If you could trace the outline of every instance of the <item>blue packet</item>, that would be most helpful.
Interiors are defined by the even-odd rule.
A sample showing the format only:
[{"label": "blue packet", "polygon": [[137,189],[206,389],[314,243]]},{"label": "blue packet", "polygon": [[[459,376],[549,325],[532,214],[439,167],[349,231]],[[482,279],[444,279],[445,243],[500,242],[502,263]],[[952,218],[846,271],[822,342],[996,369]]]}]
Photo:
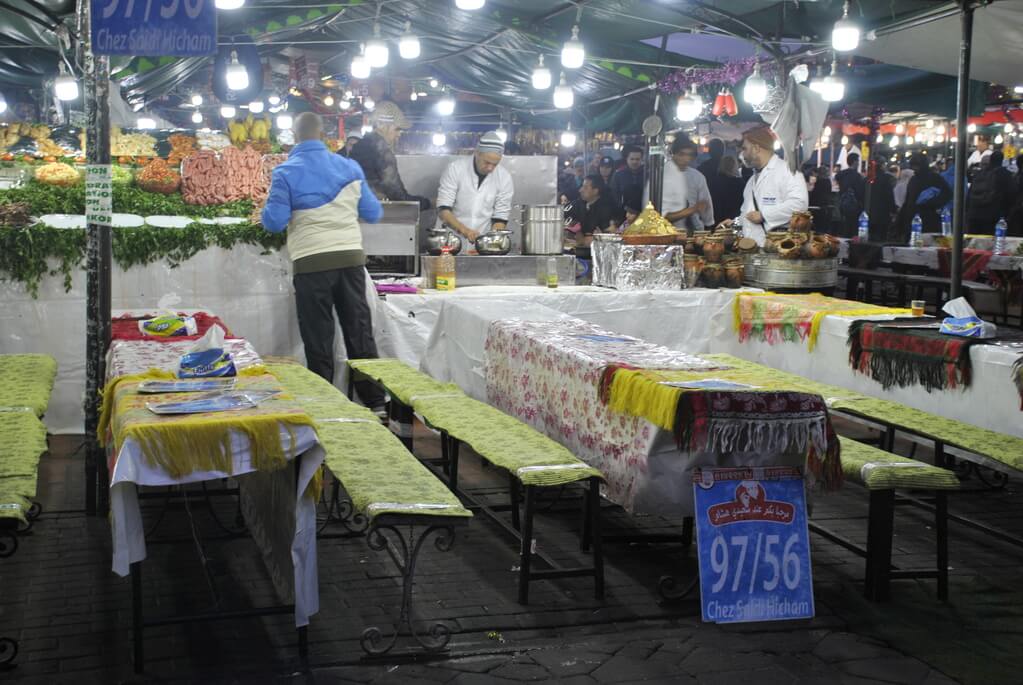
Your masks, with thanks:
[{"label": "blue packet", "polygon": [[974,337],[979,338],[984,337],[984,323],[980,318],[973,316],[966,317],[946,317],[943,321],[939,330],[941,334],[953,335],[961,337]]},{"label": "blue packet", "polygon": [[213,348],[198,352],[192,352],[182,356],[179,363],[178,378],[222,377],[236,376],[237,372],[231,355],[220,348]]}]

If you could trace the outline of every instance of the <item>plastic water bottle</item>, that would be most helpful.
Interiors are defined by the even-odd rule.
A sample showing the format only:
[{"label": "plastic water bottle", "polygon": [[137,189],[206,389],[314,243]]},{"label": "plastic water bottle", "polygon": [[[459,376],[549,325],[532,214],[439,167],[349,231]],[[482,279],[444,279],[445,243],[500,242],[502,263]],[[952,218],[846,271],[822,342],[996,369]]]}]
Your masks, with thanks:
[{"label": "plastic water bottle", "polygon": [[950,211],[947,206],[941,211],[941,218],[942,236],[952,236],[952,219]]},{"label": "plastic water bottle", "polygon": [[858,226],[858,240],[861,242],[867,242],[869,238],[869,217],[866,211],[862,211],[859,217]]},{"label": "plastic water bottle", "polygon": [[436,289],[442,291],[451,291],[455,289],[456,277],[456,265],[454,256],[451,253],[450,247],[445,245],[442,249],[441,256],[438,258],[436,266]]},{"label": "plastic water bottle", "polygon": [[911,229],[911,234],[909,244],[910,247],[922,247],[922,221],[918,213],[912,218]]},{"label": "plastic water bottle", "polygon": [[994,255],[1004,255],[1008,254],[1006,241],[1007,229],[1007,225],[1004,218],[998,221],[995,228]]}]

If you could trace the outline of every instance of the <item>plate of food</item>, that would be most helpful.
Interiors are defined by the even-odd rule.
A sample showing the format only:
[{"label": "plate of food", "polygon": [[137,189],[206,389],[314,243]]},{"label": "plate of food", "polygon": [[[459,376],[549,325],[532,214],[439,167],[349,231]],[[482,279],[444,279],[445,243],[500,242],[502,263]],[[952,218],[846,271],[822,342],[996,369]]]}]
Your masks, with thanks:
[{"label": "plate of food", "polygon": [[83,215],[59,214],[44,215],[39,217],[38,222],[45,225],[53,228],[70,229],[83,229],[87,227],[86,217]]},{"label": "plate of food", "polygon": [[185,228],[196,221],[190,217],[161,215],[150,216],[145,218],[145,223],[151,227],[164,228]]}]

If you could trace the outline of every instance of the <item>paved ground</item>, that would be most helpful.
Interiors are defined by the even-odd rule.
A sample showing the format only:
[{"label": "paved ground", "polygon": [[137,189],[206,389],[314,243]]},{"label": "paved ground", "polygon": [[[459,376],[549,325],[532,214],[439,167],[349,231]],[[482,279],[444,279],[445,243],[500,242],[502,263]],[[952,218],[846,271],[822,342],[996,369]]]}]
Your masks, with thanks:
[{"label": "paved ground", "polygon": [[[1023,551],[953,524],[951,531],[952,598],[946,605],[935,600],[933,582],[899,581],[892,601],[878,606],[862,600],[862,561],[832,544],[813,538],[813,558],[817,617],[811,621],[723,627],[699,623],[695,600],[663,607],[654,586],[662,575],[692,573],[693,557],[677,546],[607,544],[607,593],[605,601],[594,601],[589,578],[534,583],[528,608],[518,605],[515,593],[517,556],[508,537],[480,518],[461,531],[451,552],[426,551],[420,563],[416,599],[419,615],[444,622],[453,633],[447,656],[419,662],[397,657],[377,663],[365,661],[358,641],[365,626],[377,625],[387,632],[396,614],[401,591],[398,577],[386,555],[369,550],[363,537],[320,541],[321,610],[309,630],[309,669],[296,661],[294,625],[287,616],[160,628],[147,632],[147,675],[132,676],[130,585],[110,572],[110,535],[107,520],[84,517],[81,456],[74,438],[59,437],[41,466],[41,499],[46,511],[14,557],[0,561],[0,631],[22,641],[16,668],[0,679],[28,683],[207,682],[244,683],[503,683],[529,681],[576,683],[664,682],[683,683],[1016,683],[1023,644],[1023,592],[1017,590]],[[249,538],[207,542],[209,582],[190,543],[151,544],[143,578],[149,615],[211,608],[211,582],[227,610],[277,601],[260,555]],[[577,543],[577,494],[567,491],[537,519],[541,547],[559,561],[585,562]],[[857,541],[865,540],[866,493],[852,486],[818,500],[813,519]],[[952,509],[996,522],[1020,536],[1023,531],[1020,487],[1012,482],[1006,490],[957,496]],[[894,562],[902,567],[932,563],[932,529],[923,511],[899,510]],[[631,517],[605,504],[606,529],[678,533],[678,522],[655,517]],[[466,457],[461,477],[480,497],[495,494],[500,481]],[[161,522],[160,535],[187,533],[186,514],[174,510]],[[208,510],[191,507],[204,540],[220,533]],[[232,512],[226,501],[217,511],[228,521]],[[427,451],[437,446],[425,438],[417,442]]]}]

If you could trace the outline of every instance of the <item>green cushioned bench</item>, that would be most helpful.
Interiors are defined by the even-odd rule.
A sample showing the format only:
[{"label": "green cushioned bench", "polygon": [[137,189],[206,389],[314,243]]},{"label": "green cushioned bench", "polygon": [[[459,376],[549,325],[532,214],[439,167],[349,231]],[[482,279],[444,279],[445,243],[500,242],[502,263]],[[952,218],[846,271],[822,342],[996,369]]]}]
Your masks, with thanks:
[{"label": "green cushioned bench", "polygon": [[[444,649],[451,631],[437,623],[425,638],[413,629],[411,604],[417,559],[426,539],[433,536],[436,549],[447,552],[454,543],[454,526],[467,524],[473,516],[441,481],[405,448],[372,411],[349,400],[330,383],[297,364],[267,364],[268,368],[277,378],[286,392],[293,397],[314,420],[320,444],[325,452],[325,464],[334,476],[332,511],[341,483],[351,499],[352,510],[366,520],[368,545],[375,550],[387,550],[401,573],[404,587],[398,625],[392,638],[386,639],[378,628],[372,627],[364,630],[362,644],[367,652],[375,655],[385,653],[393,647],[402,628],[429,651]],[[408,527],[408,533],[400,532],[397,526]],[[420,526],[418,536],[414,536],[416,526]]]},{"label": "green cushioned bench", "polygon": [[0,411],[0,519],[15,519],[23,525],[29,525],[29,507],[21,506],[36,497],[38,465],[42,456],[47,450],[46,428],[32,411]]},{"label": "green cushioned bench", "polygon": [[52,357],[40,354],[13,354],[0,356],[0,408],[28,408],[38,417],[42,417],[48,406],[57,370],[57,363]]},{"label": "green cushioned bench", "polygon": [[[381,386],[391,397],[391,405],[403,405],[392,416],[419,415],[426,426],[440,432],[443,455],[442,462],[449,475],[449,486],[467,500],[473,498],[458,488],[458,457],[460,444],[467,444],[488,463],[508,473],[510,489],[511,532],[520,543],[519,602],[528,603],[529,583],[533,580],[582,576],[594,576],[596,597],[603,597],[603,557],[598,534],[599,488],[604,479],[602,473],[581,461],[563,446],[522,422],[484,403],[465,396],[456,386],[439,382],[397,360],[349,360],[353,379],[356,374]],[[593,540],[593,566],[563,570],[546,558],[551,570],[534,570],[532,564],[534,552],[533,527],[537,488],[585,482],[589,483],[584,503],[582,541]],[[520,501],[524,493],[524,508],[520,513]],[[489,515],[493,509],[480,506]],[[499,525],[505,525],[502,519],[494,517]]]}]

